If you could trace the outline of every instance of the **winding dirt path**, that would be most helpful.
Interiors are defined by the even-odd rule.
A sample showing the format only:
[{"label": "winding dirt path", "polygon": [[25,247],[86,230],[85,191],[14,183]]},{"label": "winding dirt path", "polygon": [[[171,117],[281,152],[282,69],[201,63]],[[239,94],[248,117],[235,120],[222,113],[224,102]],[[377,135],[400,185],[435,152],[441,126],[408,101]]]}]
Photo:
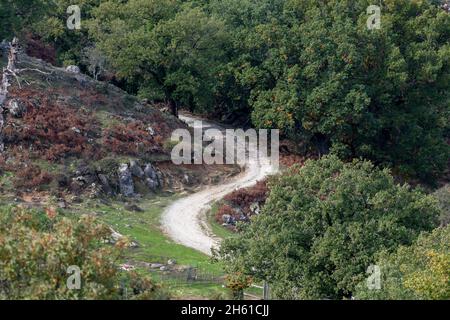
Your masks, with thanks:
[{"label": "winding dirt path", "polygon": [[[167,235],[176,242],[185,246],[193,248],[206,254],[211,256],[211,248],[217,248],[221,240],[213,234],[208,224],[206,215],[212,204],[237,189],[248,187],[253,185],[258,181],[263,179],[270,174],[274,174],[274,170],[270,164],[269,158],[264,159],[250,158],[247,163],[243,172],[229,181],[223,184],[209,187],[198,192],[176,201],[166,208],[162,216],[162,226]],[[203,129],[217,129],[223,132],[225,129],[217,124],[202,120]],[[201,120],[188,116],[181,116],[179,117],[193,127],[196,120]]]}]

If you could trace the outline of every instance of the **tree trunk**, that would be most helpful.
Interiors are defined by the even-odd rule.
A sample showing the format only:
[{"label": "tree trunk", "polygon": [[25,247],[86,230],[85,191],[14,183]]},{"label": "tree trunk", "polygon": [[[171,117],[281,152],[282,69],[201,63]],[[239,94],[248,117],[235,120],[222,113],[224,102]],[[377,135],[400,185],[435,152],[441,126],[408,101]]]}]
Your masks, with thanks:
[{"label": "tree trunk", "polygon": [[178,118],[178,108],[176,103],[173,99],[169,99],[170,108],[172,115]]},{"label": "tree trunk", "polygon": [[15,66],[17,58],[19,47],[19,43],[17,38],[14,38],[12,42],[9,44],[8,63],[6,68],[3,68],[2,81],[0,84],[0,152],[4,152],[3,133],[3,129],[5,120],[4,117],[5,109],[6,109],[4,104],[6,101],[8,93],[8,87],[10,86],[8,76],[10,74],[15,74]]}]

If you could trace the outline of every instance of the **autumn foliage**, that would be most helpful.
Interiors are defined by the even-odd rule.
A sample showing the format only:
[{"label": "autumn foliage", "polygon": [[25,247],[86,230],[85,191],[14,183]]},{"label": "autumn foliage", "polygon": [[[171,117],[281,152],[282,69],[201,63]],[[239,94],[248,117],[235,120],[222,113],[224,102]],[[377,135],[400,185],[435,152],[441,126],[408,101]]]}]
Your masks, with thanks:
[{"label": "autumn foliage", "polygon": [[254,209],[252,206],[256,204],[260,207],[264,205],[269,191],[266,180],[257,182],[257,184],[251,187],[237,190],[224,197],[224,203],[219,208],[216,214],[216,220],[221,223],[223,222],[222,218],[225,214],[231,216],[235,221],[246,220],[250,217],[255,214]]},{"label": "autumn foliage", "polygon": [[[91,216],[84,215],[75,220],[62,217],[53,207],[45,210],[26,210],[22,208],[2,207],[0,213],[0,299],[41,299],[45,300],[82,299],[160,299],[166,297],[160,287],[147,277],[138,277],[133,274],[121,275],[118,264],[128,243],[126,239],[120,240],[113,245],[108,244],[111,236],[110,228],[97,221]],[[74,266],[79,267],[81,286],[79,290],[68,289],[67,282],[69,277],[68,268]]]},{"label": "autumn foliage", "polygon": [[159,136],[153,137],[143,122],[139,121],[133,121],[125,124],[121,123],[106,129],[103,134],[103,141],[102,145],[109,151],[118,154],[131,155],[135,156],[147,153],[164,153],[162,140]]}]

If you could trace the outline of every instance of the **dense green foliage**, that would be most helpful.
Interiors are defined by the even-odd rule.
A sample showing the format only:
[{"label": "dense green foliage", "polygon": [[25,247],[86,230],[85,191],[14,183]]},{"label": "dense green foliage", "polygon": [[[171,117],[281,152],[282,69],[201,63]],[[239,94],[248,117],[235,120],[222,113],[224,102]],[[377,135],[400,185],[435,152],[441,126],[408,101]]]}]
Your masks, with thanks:
[{"label": "dense green foliage", "polygon": [[[0,211],[0,299],[43,299],[47,300],[74,299],[124,299],[123,293],[120,289],[118,264],[123,251],[127,244],[126,239],[117,242],[115,246],[105,244],[110,238],[111,232],[108,227],[95,221],[92,217],[83,216],[76,221],[60,217],[54,209],[47,209],[46,211],[26,210],[19,208],[2,207]],[[130,293],[125,297],[131,299],[139,299],[164,298],[164,292],[150,280],[144,277],[137,278],[134,274],[127,274],[125,280]],[[81,272],[81,284],[80,289],[70,289],[67,285],[69,278],[74,272],[68,269],[72,266],[77,266]]]},{"label": "dense green foliage", "polygon": [[127,79],[127,83],[142,96],[152,99],[169,101],[173,114],[177,114],[177,105],[191,106],[211,106],[211,100],[214,95],[214,77],[223,55],[223,48],[225,40],[224,24],[214,16],[209,16],[203,9],[191,4],[182,5],[181,1],[163,0],[130,0],[125,4],[115,1],[106,1],[94,11],[94,19],[91,25],[91,33],[99,48],[103,50],[117,71],[119,76]]},{"label": "dense green foliage", "polygon": [[240,272],[271,283],[277,296],[284,298],[339,298],[351,296],[357,284],[365,278],[365,272],[368,266],[374,263],[375,254],[381,250],[391,251],[399,245],[407,245],[413,242],[421,230],[430,230],[436,225],[439,212],[435,199],[405,185],[397,185],[388,171],[374,168],[369,161],[357,161],[347,164],[340,161],[333,155],[316,161],[308,161],[303,168],[296,167],[272,182],[270,194],[262,213],[254,218],[250,224],[243,226],[239,236],[225,241],[219,254],[227,264],[230,272]]},{"label": "dense green foliage", "polygon": [[397,252],[389,255],[385,251],[378,260],[377,264],[380,266],[381,276],[381,290],[369,290],[365,282],[358,285],[355,296],[359,299],[409,299],[419,299],[450,300],[450,226],[435,229],[431,234],[424,234],[410,247],[400,247]]},{"label": "dense green foliage", "polygon": [[278,127],[292,138],[309,141],[322,154],[332,151],[342,158],[364,157],[385,165],[391,164],[402,174],[430,180],[445,168],[450,149],[442,137],[448,129],[450,62],[450,15],[425,1],[398,0],[384,1],[382,8],[382,26],[380,30],[368,30],[366,26],[368,1],[261,1],[220,1],[218,12],[224,12],[224,17],[238,32],[233,32],[236,57],[231,62],[234,79],[242,92],[248,92],[248,102],[254,124],[259,127]]}]

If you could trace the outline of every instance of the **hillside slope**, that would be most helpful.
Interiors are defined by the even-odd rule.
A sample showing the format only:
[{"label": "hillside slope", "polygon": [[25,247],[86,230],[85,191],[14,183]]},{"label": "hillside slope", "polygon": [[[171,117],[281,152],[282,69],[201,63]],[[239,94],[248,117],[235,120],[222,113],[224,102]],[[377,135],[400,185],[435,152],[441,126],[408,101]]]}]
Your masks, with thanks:
[{"label": "hillside slope", "polygon": [[[183,184],[192,185],[203,183],[214,174],[214,168],[194,167],[174,167],[170,161],[170,136],[174,129],[188,127],[185,123],[174,117],[159,110],[157,106],[130,95],[110,84],[96,81],[80,72],[74,67],[66,69],[57,68],[38,59],[29,57],[18,50],[15,65],[15,72],[8,74],[9,86],[4,104],[4,120],[2,132],[4,150],[0,156],[0,195],[7,196],[44,199],[53,196],[63,198],[69,194],[96,197],[100,195],[132,197],[167,188],[176,188]],[[2,68],[8,64],[7,53],[4,49],[1,59]]]}]

